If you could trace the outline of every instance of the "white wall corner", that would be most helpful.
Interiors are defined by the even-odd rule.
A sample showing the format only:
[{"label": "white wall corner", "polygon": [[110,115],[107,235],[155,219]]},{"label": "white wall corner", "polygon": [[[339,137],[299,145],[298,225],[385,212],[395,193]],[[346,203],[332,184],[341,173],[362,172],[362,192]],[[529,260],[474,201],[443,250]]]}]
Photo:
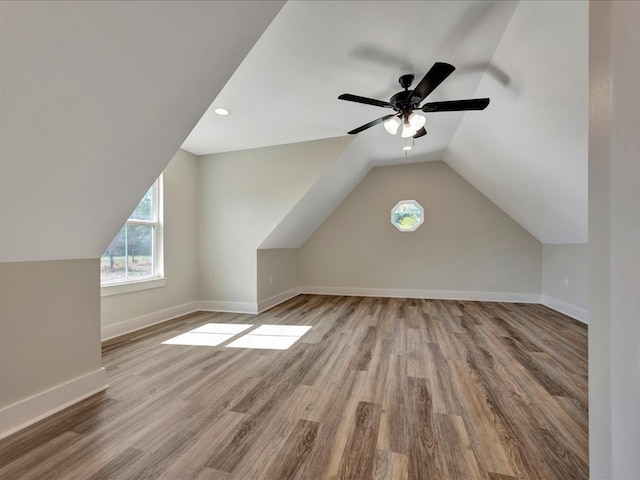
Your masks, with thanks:
[{"label": "white wall corner", "polygon": [[198,302],[198,310],[204,311],[217,312],[233,313],[256,314],[258,313],[258,304],[253,302],[244,302],[222,301],[211,301],[209,300],[203,301],[202,300]]},{"label": "white wall corner", "polygon": [[101,368],[97,370],[76,378],[45,391],[10,405],[0,410],[0,439],[4,438],[45,418],[95,394],[107,388],[105,368]]},{"label": "white wall corner", "polygon": [[547,295],[542,295],[541,303],[545,306],[575,319],[585,324],[588,324],[588,310],[568,303]]},{"label": "white wall corner", "polygon": [[328,295],[356,296],[379,297],[402,298],[434,299],[451,300],[482,301],[520,303],[541,303],[541,295],[536,293],[500,292],[447,291],[439,290],[396,289],[341,287],[301,286],[298,293]]},{"label": "white wall corner", "polygon": [[258,302],[257,312],[261,313],[269,309],[294,297],[301,293],[300,287],[295,287],[290,289],[268,298]]},{"label": "white wall corner", "polygon": [[101,337],[103,341],[154,325],[160,323],[170,320],[174,318],[194,312],[199,310],[199,302],[195,301],[166,309],[142,315],[116,324],[103,326],[101,329]]}]

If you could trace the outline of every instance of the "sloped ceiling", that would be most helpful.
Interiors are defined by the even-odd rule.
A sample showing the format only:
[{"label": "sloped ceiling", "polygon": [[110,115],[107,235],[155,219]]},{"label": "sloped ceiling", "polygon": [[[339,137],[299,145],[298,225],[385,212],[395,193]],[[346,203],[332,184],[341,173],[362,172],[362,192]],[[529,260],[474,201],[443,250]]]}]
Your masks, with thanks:
[{"label": "sloped ceiling", "polygon": [[[434,101],[469,97],[473,95],[517,3],[507,1],[486,2],[468,1],[425,2],[383,1],[293,1],[287,3],[246,58],[184,143],[183,148],[197,155],[283,144],[344,135],[350,130],[393,111],[388,109],[336,100],[341,93],[349,93],[387,100],[401,89],[398,79],[401,74],[414,73],[417,83],[436,61],[446,61],[459,68],[428,98]],[[426,124],[430,135],[417,144],[409,159],[445,149],[462,117],[460,113],[440,113]],[[397,161],[405,140],[391,136],[380,125],[361,134],[371,159]],[[212,110],[219,106],[229,108],[232,112],[228,117],[218,117]]]},{"label": "sloped ceiling", "polygon": [[475,95],[491,97],[491,106],[480,116],[465,116],[454,136],[445,155],[445,161],[539,240],[543,243],[587,243],[588,135],[588,6],[587,2],[524,2],[519,5],[491,61],[510,74],[510,84],[503,85],[487,74],[481,82]]},{"label": "sloped ceiling", "polygon": [[167,164],[195,124],[280,9],[284,2],[0,2],[0,211],[0,262],[99,257],[145,191]]},{"label": "sloped ceiling", "polygon": [[[380,125],[358,135],[358,151],[368,156],[371,166],[444,159],[465,178],[543,243],[581,243],[586,241],[587,101],[587,1],[528,2],[479,1],[415,2],[323,2],[288,2],[231,78],[182,146],[196,155],[344,135],[349,130],[388,113],[386,109],[336,100],[340,93],[350,93],[386,100],[400,89],[396,79],[403,73],[414,73],[419,80],[435,61],[447,61],[458,68],[430,97],[429,101],[490,96],[492,104],[483,112],[428,114],[427,122],[428,135],[416,141],[416,146],[406,157],[401,151],[402,139],[388,135]],[[212,110],[221,105],[233,111],[229,117],[217,117]]]}]

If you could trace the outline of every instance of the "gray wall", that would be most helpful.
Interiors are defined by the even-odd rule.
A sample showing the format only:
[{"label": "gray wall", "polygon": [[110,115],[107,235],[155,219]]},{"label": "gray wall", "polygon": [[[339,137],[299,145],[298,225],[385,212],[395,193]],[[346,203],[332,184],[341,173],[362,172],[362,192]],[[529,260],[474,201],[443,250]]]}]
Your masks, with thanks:
[{"label": "gray wall", "polygon": [[200,209],[199,213],[200,235],[200,299],[206,301],[229,302],[257,302],[257,284],[256,277],[257,265],[256,250],[265,239],[346,147],[348,139],[338,137],[329,139],[209,155],[200,157]]},{"label": "gray wall", "polygon": [[[541,283],[542,245],[521,227],[443,162],[374,168],[300,249],[300,281],[304,286],[436,290],[440,291],[517,293],[539,295]],[[413,233],[399,232],[390,222],[390,211],[399,200],[416,199],[425,209],[425,222]]]},{"label": "gray wall", "polygon": [[258,302],[266,300],[277,295],[288,291],[299,285],[298,260],[299,249],[261,249],[257,251],[257,298]]},{"label": "gray wall", "polygon": [[197,157],[183,150],[179,150],[164,171],[164,253],[166,285],[158,288],[102,297],[101,302],[101,326],[113,325],[141,316],[186,304],[198,300],[198,161]]},{"label": "gray wall", "polygon": [[588,244],[543,244],[543,258],[542,303],[584,321],[587,321],[586,313],[588,308],[587,294],[588,286]]},{"label": "gray wall", "polygon": [[2,309],[0,319],[0,409],[86,374],[100,370],[101,366],[99,311],[99,259],[94,259],[6,263],[0,263],[0,303]]}]

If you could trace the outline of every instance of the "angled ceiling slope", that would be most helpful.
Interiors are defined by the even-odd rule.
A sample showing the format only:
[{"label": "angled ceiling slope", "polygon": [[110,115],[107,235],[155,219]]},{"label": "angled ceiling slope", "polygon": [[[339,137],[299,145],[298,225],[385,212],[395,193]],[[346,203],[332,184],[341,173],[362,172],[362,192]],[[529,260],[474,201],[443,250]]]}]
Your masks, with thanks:
[{"label": "angled ceiling slope", "polygon": [[[414,149],[406,158],[400,150],[402,140],[376,127],[361,133],[351,149],[369,160],[370,165],[395,164],[443,158],[459,173],[543,243],[582,243],[586,241],[587,181],[587,1],[521,2],[463,1],[439,2],[307,2],[287,2],[184,143],[182,147],[197,154],[305,141],[342,135],[347,131],[388,112],[377,107],[337,101],[338,94],[351,93],[385,100],[400,89],[396,80],[401,73],[414,73],[419,79],[435,61],[447,61],[458,68],[429,98],[430,102],[456,98],[491,97],[491,105],[481,112],[431,114],[426,118],[429,135],[417,141]],[[297,214],[293,212],[263,245],[296,245],[300,239],[289,234]],[[221,105],[231,108],[232,115],[223,119],[214,115],[212,109]]]},{"label": "angled ceiling slope", "polygon": [[[349,93],[387,100],[401,89],[398,79],[401,74],[414,73],[417,83],[437,60],[453,64],[457,69],[428,99],[432,101],[468,98],[473,95],[517,4],[509,1],[443,1],[294,1],[286,4],[183,144],[183,148],[197,155],[336,137],[389,112],[379,107],[349,103],[336,99],[341,93]],[[358,135],[366,139],[363,145],[371,159],[377,162],[393,163],[444,151],[464,114],[455,112],[426,114],[428,135],[419,141],[407,158],[401,150],[405,140],[389,135],[381,125]],[[213,111],[218,105],[230,108],[231,115],[219,118]]]},{"label": "angled ceiling slope", "polygon": [[363,139],[356,137],[341,137],[346,140],[344,149],[310,188],[287,213],[273,229],[260,245],[259,249],[280,248],[299,248],[359,183],[371,169],[370,160],[363,147]]},{"label": "angled ceiling slope", "polygon": [[465,116],[445,155],[446,162],[540,241],[544,243],[587,243],[588,135],[588,2],[584,1],[520,2],[491,61],[510,76],[510,83],[504,86],[489,75],[485,75],[475,95],[491,97],[491,104],[481,117]]},{"label": "angled ceiling slope", "polygon": [[239,2],[0,2],[0,207],[0,262],[99,257],[150,184],[170,160],[193,127],[282,6],[282,1]]}]

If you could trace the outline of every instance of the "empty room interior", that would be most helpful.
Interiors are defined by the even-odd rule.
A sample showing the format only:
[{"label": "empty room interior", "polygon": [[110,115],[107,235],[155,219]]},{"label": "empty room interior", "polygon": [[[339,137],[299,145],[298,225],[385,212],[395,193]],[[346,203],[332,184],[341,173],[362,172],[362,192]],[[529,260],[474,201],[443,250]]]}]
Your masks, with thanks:
[{"label": "empty room interior", "polygon": [[277,1],[127,2],[0,2],[0,479],[263,479],[510,480],[640,479],[640,140],[636,127],[640,122],[640,1]]}]

